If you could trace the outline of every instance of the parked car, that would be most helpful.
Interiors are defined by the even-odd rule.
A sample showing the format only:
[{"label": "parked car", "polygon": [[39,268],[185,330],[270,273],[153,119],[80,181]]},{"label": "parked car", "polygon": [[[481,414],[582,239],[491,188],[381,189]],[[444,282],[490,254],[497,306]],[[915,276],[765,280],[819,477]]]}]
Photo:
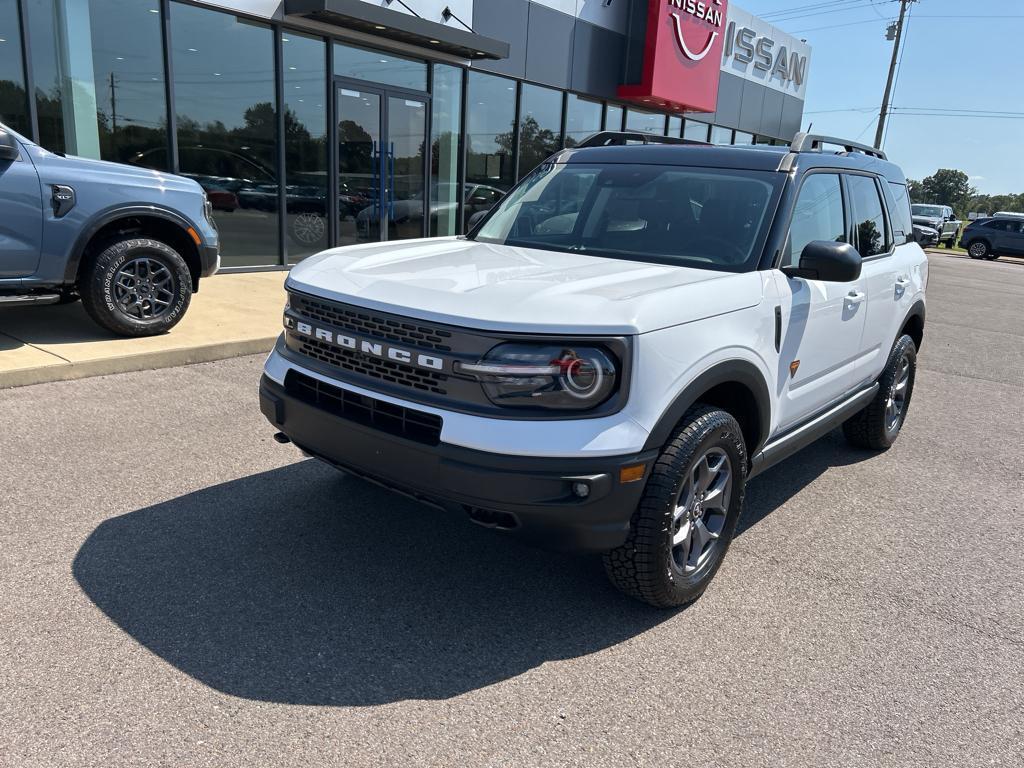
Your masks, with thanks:
[{"label": "parked car", "polygon": [[843,153],[820,151],[825,138],[798,133],[791,148],[676,145],[665,136],[657,144],[625,145],[635,135],[608,132],[555,155],[515,186],[468,236],[354,245],[322,252],[297,265],[287,278],[283,333],[265,364],[259,401],[280,442],[289,442],[333,466],[515,536],[556,548],[602,552],[607,575],[622,592],[657,606],[679,606],[700,597],[722,563],[737,524],[748,480],[840,425],[854,446],[883,451],[894,443],[908,413],[924,326],[928,260],[912,236],[905,174],[879,150],[842,140]]},{"label": "parked car", "polygon": [[912,204],[913,223],[936,229],[939,233],[939,242],[951,249],[955,246],[959,236],[962,223],[956,216],[951,207],[944,205]]},{"label": "parked car", "polygon": [[[463,205],[465,214],[472,227],[473,217],[484,214],[499,201],[504,193],[500,189],[487,185],[468,183],[463,185]],[[412,197],[395,201],[392,205],[392,215],[390,221],[396,224],[409,226],[416,231],[422,231],[421,223],[424,215],[422,191]],[[436,223],[440,217],[454,216],[458,206],[456,202],[449,202],[453,196],[450,189],[455,184],[446,183],[432,185],[431,201],[429,207],[431,231],[436,231]],[[359,212],[356,218],[358,232],[365,238],[375,238],[380,215],[377,205],[368,205]]]},{"label": "parked car", "polygon": [[1001,213],[992,218],[980,219],[970,222],[963,232],[961,243],[971,258],[976,259],[994,260],[1003,255],[1024,256],[1024,215]]},{"label": "parked car", "polygon": [[108,330],[126,336],[144,336],[165,332],[182,319],[202,278],[214,274],[219,266],[218,234],[213,222],[211,202],[194,180],[136,167],[50,153],[7,127],[0,124],[0,243],[0,307],[52,304],[80,298],[92,319]]},{"label": "parked car", "polygon": [[913,230],[916,241],[923,247],[936,247],[939,243],[939,231],[934,228],[914,223]]}]

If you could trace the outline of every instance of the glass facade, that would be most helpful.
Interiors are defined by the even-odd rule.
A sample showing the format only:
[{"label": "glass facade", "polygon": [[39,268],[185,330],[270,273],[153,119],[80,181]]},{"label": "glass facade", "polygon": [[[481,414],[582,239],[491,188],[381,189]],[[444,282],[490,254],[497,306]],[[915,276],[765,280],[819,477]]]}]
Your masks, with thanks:
[{"label": "glass facade", "polygon": [[600,101],[589,100],[573,94],[567,95],[565,146],[570,147],[576,146],[580,141],[601,130],[602,116],[602,105]]},{"label": "glass facade", "polygon": [[289,262],[293,263],[326,247],[329,242],[329,226],[327,144],[328,139],[326,45],[323,40],[287,32],[281,36],[285,166],[285,248]]},{"label": "glass facade", "polygon": [[461,111],[463,70],[457,67],[434,63],[432,81],[430,203],[429,236],[449,236],[459,233],[459,209],[465,195],[460,193],[459,176],[459,161],[461,150]]},{"label": "glass facade", "polygon": [[26,85],[23,66],[19,9],[16,0],[0,0],[0,120],[23,135],[31,137],[32,131],[29,115]]},{"label": "glass facade", "polygon": [[458,234],[547,157],[601,130],[631,130],[725,143],[777,143],[775,137],[755,136],[673,114],[642,109],[430,59],[344,42],[325,26],[310,31],[185,0],[0,0],[0,120],[51,150],[180,173],[198,181],[210,197],[221,238],[224,268],[288,265],[330,246],[387,239]]},{"label": "glass facade", "polygon": [[264,265],[279,263],[278,222],[279,196],[276,155],[278,134],[274,66],[274,40],[270,27],[227,14],[172,1],[170,8],[179,172],[198,181],[210,197],[222,239],[222,262],[225,266]]},{"label": "glass facade", "polygon": [[519,142],[519,157],[518,173],[521,178],[562,147],[561,125],[563,96],[560,91],[534,85],[524,84],[522,88],[520,107]]}]

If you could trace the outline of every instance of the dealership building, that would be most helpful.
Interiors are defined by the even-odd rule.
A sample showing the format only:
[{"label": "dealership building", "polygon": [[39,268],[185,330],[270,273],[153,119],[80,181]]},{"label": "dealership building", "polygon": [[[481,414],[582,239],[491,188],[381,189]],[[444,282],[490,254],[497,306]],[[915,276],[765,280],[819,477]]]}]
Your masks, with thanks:
[{"label": "dealership building", "polygon": [[469,220],[552,153],[603,129],[674,136],[720,144],[786,143],[800,127],[810,62],[809,46],[725,0],[74,0],[0,0],[0,121],[52,151],[121,162],[191,176],[205,188],[215,209],[225,268],[279,268],[331,245],[463,233]]}]

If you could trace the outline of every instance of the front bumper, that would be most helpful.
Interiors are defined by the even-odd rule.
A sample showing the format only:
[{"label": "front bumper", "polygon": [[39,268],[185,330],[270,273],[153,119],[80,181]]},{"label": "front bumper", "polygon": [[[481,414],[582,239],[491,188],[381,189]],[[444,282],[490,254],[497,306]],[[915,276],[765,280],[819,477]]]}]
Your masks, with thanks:
[{"label": "front bumper", "polygon": [[[495,527],[539,545],[559,550],[602,551],[621,545],[627,536],[631,519],[658,451],[612,457],[576,458],[541,458],[504,455],[447,444],[428,445],[399,437],[325,411],[297,397],[286,388],[264,375],[260,384],[261,410],[271,423],[302,450],[337,467],[427,503],[468,514],[475,522]],[[621,468],[644,464],[642,480],[626,483],[619,482]],[[583,499],[573,493],[573,484],[587,483],[590,493]]]},{"label": "front bumper", "polygon": [[210,245],[201,245],[199,251],[201,266],[200,277],[208,277],[216,274],[220,267],[220,250],[218,244]]}]

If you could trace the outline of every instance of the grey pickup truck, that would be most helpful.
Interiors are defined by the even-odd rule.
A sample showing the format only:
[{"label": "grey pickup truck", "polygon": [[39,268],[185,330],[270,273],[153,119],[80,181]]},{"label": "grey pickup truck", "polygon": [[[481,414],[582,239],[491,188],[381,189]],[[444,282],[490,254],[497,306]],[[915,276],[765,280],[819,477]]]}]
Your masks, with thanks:
[{"label": "grey pickup truck", "polygon": [[958,240],[963,221],[958,220],[952,208],[945,205],[921,204],[912,204],[912,211],[913,223],[934,229],[938,232],[938,244],[943,244],[948,248],[953,248]]}]

